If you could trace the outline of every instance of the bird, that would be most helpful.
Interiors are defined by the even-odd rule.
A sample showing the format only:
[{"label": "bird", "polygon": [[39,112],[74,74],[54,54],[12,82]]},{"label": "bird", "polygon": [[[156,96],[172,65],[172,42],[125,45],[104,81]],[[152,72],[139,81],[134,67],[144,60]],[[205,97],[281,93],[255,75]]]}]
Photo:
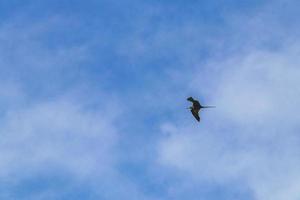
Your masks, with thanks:
[{"label": "bird", "polygon": [[199,113],[200,109],[205,108],[215,108],[215,106],[203,106],[198,102],[200,101],[196,100],[192,97],[188,97],[187,100],[193,103],[191,107],[188,108],[188,110],[189,108],[192,114],[198,122],[200,122],[200,118]]}]

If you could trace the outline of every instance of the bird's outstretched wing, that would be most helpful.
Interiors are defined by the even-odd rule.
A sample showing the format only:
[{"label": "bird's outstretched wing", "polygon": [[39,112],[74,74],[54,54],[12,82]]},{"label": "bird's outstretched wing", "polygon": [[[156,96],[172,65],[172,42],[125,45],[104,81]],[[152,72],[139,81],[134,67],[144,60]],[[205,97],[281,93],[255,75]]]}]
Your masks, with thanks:
[{"label": "bird's outstretched wing", "polygon": [[191,112],[197,121],[200,122],[200,117],[198,112],[193,109],[192,108]]}]

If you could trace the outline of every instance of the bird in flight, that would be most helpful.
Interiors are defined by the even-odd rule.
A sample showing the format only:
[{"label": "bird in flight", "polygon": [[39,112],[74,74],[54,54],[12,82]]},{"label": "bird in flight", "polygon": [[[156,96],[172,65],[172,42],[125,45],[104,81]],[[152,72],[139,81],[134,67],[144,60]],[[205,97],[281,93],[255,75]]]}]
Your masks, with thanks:
[{"label": "bird in flight", "polygon": [[200,122],[200,118],[199,113],[200,109],[205,108],[215,108],[215,106],[202,106],[199,102],[199,101],[194,99],[191,97],[187,98],[187,100],[191,102],[192,102],[192,106],[190,107],[189,108],[191,112],[197,121]]}]

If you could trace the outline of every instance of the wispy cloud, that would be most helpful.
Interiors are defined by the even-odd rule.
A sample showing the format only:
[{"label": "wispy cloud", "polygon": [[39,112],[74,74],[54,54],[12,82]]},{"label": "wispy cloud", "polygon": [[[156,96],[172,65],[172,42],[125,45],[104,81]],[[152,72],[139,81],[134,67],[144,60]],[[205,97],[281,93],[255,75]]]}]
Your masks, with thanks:
[{"label": "wispy cloud", "polygon": [[[76,1],[72,5],[65,1],[45,1],[39,4],[22,5],[22,12],[14,12],[14,17],[6,18],[0,24],[0,79],[0,160],[0,198],[7,199],[168,199],[251,199],[266,200],[297,199],[299,180],[298,138],[299,120],[296,110],[299,99],[299,30],[297,1],[287,1],[242,3],[234,0],[218,4],[208,1],[186,3],[162,1],[147,2],[129,1],[114,3],[107,1]],[[203,112],[202,122],[197,125],[185,108],[185,98],[190,95],[197,96],[204,103],[217,105],[216,109]]]},{"label": "wispy cloud", "polygon": [[7,199],[96,199],[100,198],[111,199],[149,199],[138,189],[137,185],[119,172],[120,153],[119,144],[120,129],[117,122],[121,120],[122,107],[115,94],[109,93],[99,87],[91,86],[91,80],[80,75],[85,75],[86,57],[90,55],[87,49],[93,40],[83,41],[78,44],[55,41],[51,43],[48,38],[54,33],[59,33],[65,25],[71,25],[73,21],[66,20],[59,16],[48,18],[35,22],[19,18],[8,21],[0,26],[0,39],[3,43],[0,49],[2,76],[0,90],[1,96],[0,100],[1,104],[0,153],[1,160],[0,169],[1,184],[0,197]]},{"label": "wispy cloud", "polygon": [[[297,104],[300,100],[299,86],[299,52],[297,36],[285,32],[281,41],[277,41],[281,46],[273,49],[263,45],[269,35],[258,36],[265,27],[256,27],[253,23],[247,35],[251,38],[255,37],[255,43],[236,42],[231,45],[247,44],[242,51],[222,56],[222,60],[211,59],[208,63],[206,68],[201,68],[190,78],[194,79],[190,87],[201,96],[208,95],[206,98],[217,104],[217,109],[210,112],[203,112],[203,123],[197,128],[189,128],[179,125],[173,125],[173,129],[167,129],[169,136],[165,138],[159,146],[160,157],[159,162],[166,166],[171,166],[184,173],[192,179],[198,179],[198,182],[215,182],[222,185],[235,183],[237,189],[240,183],[247,187],[248,194],[255,199],[299,199],[298,187],[300,182],[299,176],[297,172],[300,160],[298,159],[299,145],[299,139],[297,135],[299,131],[299,117],[297,111]],[[263,23],[267,24],[277,17],[263,18]],[[277,25],[272,30],[280,32],[285,25]],[[237,30],[241,30],[244,24],[238,24]],[[260,19],[261,15],[249,21]],[[271,38],[278,33],[270,34]],[[268,13],[263,16],[273,16]],[[203,85],[207,87],[203,90],[201,89]],[[205,123],[212,123],[208,127]],[[235,190],[233,185],[231,190]]]}]

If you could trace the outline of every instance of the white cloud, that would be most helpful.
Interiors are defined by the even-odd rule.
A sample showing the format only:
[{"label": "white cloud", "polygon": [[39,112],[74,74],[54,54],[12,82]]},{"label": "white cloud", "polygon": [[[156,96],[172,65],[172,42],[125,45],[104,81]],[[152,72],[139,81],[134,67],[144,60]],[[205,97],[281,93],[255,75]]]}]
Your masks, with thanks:
[{"label": "white cloud", "polygon": [[95,97],[82,97],[76,93],[78,86],[73,86],[70,90],[75,90],[70,95],[68,90],[56,92],[65,95],[48,95],[41,98],[40,93],[31,93],[30,89],[38,87],[47,93],[47,87],[52,87],[56,84],[64,85],[64,79],[57,80],[58,75],[67,72],[66,76],[73,72],[70,70],[77,66],[87,55],[83,44],[76,46],[59,45],[53,49],[43,38],[50,35],[53,30],[59,32],[60,26],[71,23],[61,17],[52,17],[31,22],[24,15],[24,19],[20,17],[12,19],[1,24],[0,29],[0,39],[3,44],[0,49],[1,55],[0,67],[3,71],[0,92],[1,122],[0,136],[1,134],[0,151],[2,161],[0,165],[0,177],[5,178],[13,175],[19,178],[23,174],[32,175],[36,169],[45,168],[52,164],[73,172],[79,176],[97,171],[101,172],[107,168],[111,168],[115,159],[109,155],[112,151],[117,140],[116,129],[113,124],[115,116],[107,113],[107,106],[111,105],[106,103],[102,109],[93,110],[86,108],[88,103]]},{"label": "white cloud", "polygon": [[[7,199],[17,197],[21,199],[54,199],[59,199],[75,192],[90,193],[90,196],[101,197],[108,199],[149,199],[137,185],[119,170],[121,159],[119,143],[120,130],[119,123],[121,118],[122,108],[120,101],[116,99],[114,94],[108,93],[96,86],[87,87],[90,83],[87,76],[85,80],[67,81],[68,77],[74,73],[80,78],[80,74],[76,67],[83,67],[82,61],[89,55],[87,50],[89,41],[69,46],[65,44],[58,45],[54,48],[49,46],[48,36],[67,24],[59,17],[37,20],[39,22],[29,22],[25,19],[14,19],[0,25],[0,41],[4,42],[0,49],[0,64],[2,71],[0,91],[0,106],[1,110],[0,123],[0,184],[5,183],[6,188],[2,190],[0,196]],[[48,186],[46,182],[42,190],[35,190],[34,185],[32,190],[25,194],[15,192],[26,181],[43,181],[41,176],[52,176],[70,180],[65,185],[54,187]],[[77,189],[79,185],[87,185],[83,188]],[[55,93],[51,92],[54,87]]]},{"label": "white cloud", "polygon": [[46,168],[50,165],[58,166],[79,176],[97,172],[101,173],[107,169],[112,167],[115,157],[111,156],[114,146],[117,141],[116,131],[113,125],[113,119],[102,111],[86,111],[82,105],[65,100],[59,100],[52,102],[45,102],[10,112],[1,122],[1,136],[2,138],[0,146],[2,160],[0,169],[2,177],[9,176],[13,174],[18,176],[23,172],[28,170],[29,174],[40,168]]},{"label": "white cloud", "polygon": [[[297,200],[300,196],[299,187],[300,183],[299,168],[300,164],[299,153],[299,120],[298,105],[300,101],[300,63],[298,42],[290,46],[290,42],[284,48],[274,51],[249,49],[248,53],[237,53],[227,60],[220,62],[213,61],[207,65],[212,68],[207,68],[205,73],[210,73],[210,79],[201,79],[202,73],[198,71],[193,78],[194,82],[191,84],[194,90],[204,94],[198,86],[205,85],[210,91],[210,99],[217,104],[217,109],[212,112],[203,113],[206,119],[196,129],[195,122],[184,126],[169,125],[162,130],[170,133],[159,145],[159,162],[166,166],[172,167],[186,173],[188,177],[200,181],[214,181],[220,184],[241,183],[247,186],[257,200]],[[209,126],[204,123],[211,123]]]},{"label": "white cloud", "polygon": [[296,55],[299,50],[293,47],[281,52],[270,53],[266,52],[252,53],[241,61],[232,60],[227,64],[221,66],[225,69],[218,86],[216,89],[215,101],[221,102],[220,108],[228,118],[248,123],[257,122],[265,123],[280,122],[284,122],[288,119],[288,124],[294,124],[299,121],[299,117],[293,111],[297,106],[297,102],[300,98],[300,91],[297,86],[299,83],[300,71],[298,67],[300,61]]}]

